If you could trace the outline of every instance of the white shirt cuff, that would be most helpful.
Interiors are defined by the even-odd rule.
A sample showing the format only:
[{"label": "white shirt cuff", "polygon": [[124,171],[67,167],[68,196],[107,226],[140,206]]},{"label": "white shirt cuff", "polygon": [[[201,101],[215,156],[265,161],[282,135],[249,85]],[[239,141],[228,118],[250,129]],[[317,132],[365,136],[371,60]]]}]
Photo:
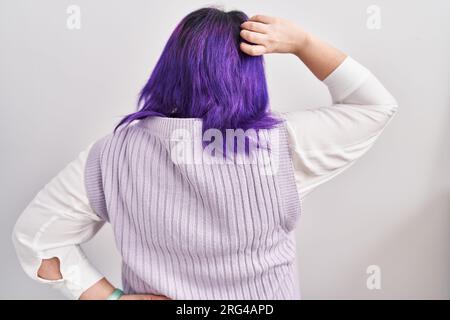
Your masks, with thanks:
[{"label": "white shirt cuff", "polygon": [[46,259],[53,257],[58,257],[60,260],[60,269],[63,279],[57,280],[47,280],[39,278],[37,279],[41,282],[47,283],[61,291],[67,298],[76,300],[80,297],[82,293],[88,289],[104,277],[92,264],[90,264],[83,252],[78,246],[73,246],[69,247],[65,247],[48,250],[42,253],[41,258]]},{"label": "white shirt cuff", "polygon": [[355,60],[348,55],[341,64],[329,75],[322,81],[328,88],[330,92],[332,99],[333,103],[337,103],[340,102],[348,96],[360,86],[371,74],[369,70],[360,64]]}]

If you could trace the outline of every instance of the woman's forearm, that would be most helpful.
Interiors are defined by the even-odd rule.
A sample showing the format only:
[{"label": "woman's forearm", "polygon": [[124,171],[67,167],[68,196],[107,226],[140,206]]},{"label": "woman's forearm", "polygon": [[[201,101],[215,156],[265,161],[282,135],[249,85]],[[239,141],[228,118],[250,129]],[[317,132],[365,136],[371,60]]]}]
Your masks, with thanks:
[{"label": "woman's forearm", "polygon": [[295,49],[294,53],[311,71],[318,79],[322,81],[340,65],[347,56],[346,54],[330,45],[327,43],[312,35],[307,33],[306,36],[306,40]]},{"label": "woman's forearm", "polygon": [[[97,282],[85,291],[82,294],[79,298],[81,300],[102,300],[107,298],[115,290],[114,286],[105,278],[103,278]],[[43,259],[39,268],[38,272],[38,276],[43,279],[48,280],[56,280],[63,279],[60,269],[60,260],[56,257],[48,259]]]},{"label": "woman's forearm", "polygon": [[[115,288],[106,278],[102,278],[93,285],[83,292],[79,298],[79,300],[105,300],[114,292]],[[43,259],[41,263],[40,267],[38,271],[38,276],[43,279],[48,280],[56,280],[63,279],[60,269],[60,260],[56,257],[48,259]],[[164,296],[159,295],[143,294],[134,294],[130,295],[123,295],[119,300],[169,300],[169,298]]]},{"label": "woman's forearm", "polygon": [[113,292],[116,288],[105,278],[103,278],[89,288],[80,296],[79,300],[104,300],[108,298]]}]

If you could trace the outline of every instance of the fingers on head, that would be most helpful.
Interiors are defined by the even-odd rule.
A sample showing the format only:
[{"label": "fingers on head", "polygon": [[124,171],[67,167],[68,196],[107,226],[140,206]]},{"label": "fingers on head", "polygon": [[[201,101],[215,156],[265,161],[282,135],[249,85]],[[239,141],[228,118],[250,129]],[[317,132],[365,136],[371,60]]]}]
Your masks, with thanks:
[{"label": "fingers on head", "polygon": [[239,45],[242,51],[249,55],[254,56],[262,55],[266,53],[266,46],[268,39],[267,34],[269,30],[269,24],[275,22],[275,18],[268,16],[258,14],[258,15],[253,16],[248,20],[241,24],[242,29],[240,34],[242,38],[251,43],[250,44],[243,42]]},{"label": "fingers on head", "polygon": [[243,29],[240,33],[241,37],[249,42],[256,44],[263,44],[266,42],[267,38],[267,36],[261,33],[251,31]]},{"label": "fingers on head", "polygon": [[273,17],[268,16],[259,14],[252,16],[249,20],[257,22],[259,22],[267,24],[273,23],[275,20],[275,18]]},{"label": "fingers on head", "polygon": [[251,21],[247,21],[243,23],[242,22],[241,27],[242,29],[255,32],[264,34],[268,32],[268,25],[263,23]]},{"label": "fingers on head", "polygon": [[266,48],[264,46],[260,45],[254,45],[243,42],[241,42],[240,47],[241,50],[245,53],[251,56],[257,56],[262,55],[266,52]]}]

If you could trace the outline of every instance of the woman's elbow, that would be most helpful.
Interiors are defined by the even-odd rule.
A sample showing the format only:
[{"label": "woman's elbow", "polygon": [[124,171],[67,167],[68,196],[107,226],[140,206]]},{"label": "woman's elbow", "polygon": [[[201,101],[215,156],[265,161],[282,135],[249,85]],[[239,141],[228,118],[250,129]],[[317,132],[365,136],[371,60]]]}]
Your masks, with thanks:
[{"label": "woman's elbow", "polygon": [[391,115],[393,115],[397,113],[399,104],[397,100],[391,93],[387,92],[386,95],[388,96],[384,99],[384,103],[383,103],[388,109]]},{"label": "woman's elbow", "polygon": [[13,228],[11,235],[11,239],[17,254],[20,255],[21,247],[28,247],[31,245],[29,237],[26,236],[23,231],[25,227],[23,223],[21,218],[19,218],[16,222]]},{"label": "woman's elbow", "polygon": [[394,101],[393,103],[388,105],[390,116],[393,117],[398,111],[399,106],[397,102],[398,101]]}]

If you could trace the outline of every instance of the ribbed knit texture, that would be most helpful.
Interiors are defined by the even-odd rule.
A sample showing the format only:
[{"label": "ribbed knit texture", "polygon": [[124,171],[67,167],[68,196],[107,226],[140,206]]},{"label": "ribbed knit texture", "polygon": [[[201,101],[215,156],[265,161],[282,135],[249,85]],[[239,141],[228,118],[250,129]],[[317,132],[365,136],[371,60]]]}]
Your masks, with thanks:
[{"label": "ribbed knit texture", "polygon": [[260,162],[245,164],[181,164],[172,162],[171,153],[174,141],[170,139],[173,130],[181,128],[193,133],[201,128],[201,119],[177,119],[152,117],[140,121],[105,137],[94,144],[88,157],[85,175],[87,193],[92,207],[98,215],[111,223],[117,246],[123,258],[122,272],[123,288],[126,293],[141,293],[165,295],[173,299],[300,299],[294,265],[295,257],[295,242],[292,233],[300,213],[300,207],[287,140],[287,134],[284,124],[279,125],[279,148],[272,152],[277,152],[278,170],[274,170],[275,174],[267,174],[268,166]]}]

